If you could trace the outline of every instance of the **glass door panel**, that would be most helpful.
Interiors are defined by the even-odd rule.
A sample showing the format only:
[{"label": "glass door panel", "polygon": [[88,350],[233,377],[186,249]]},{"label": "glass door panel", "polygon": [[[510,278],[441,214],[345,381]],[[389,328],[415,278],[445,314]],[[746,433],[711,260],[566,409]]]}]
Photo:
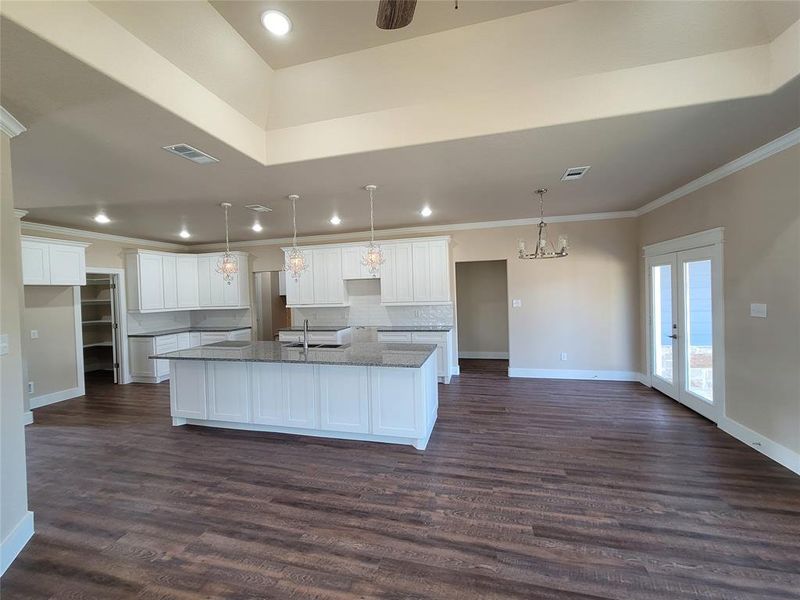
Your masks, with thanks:
[{"label": "glass door panel", "polygon": [[688,261],[684,263],[685,313],[685,354],[687,362],[685,366],[687,374],[685,390],[709,402],[713,402],[713,318],[711,260]]},{"label": "glass door panel", "polygon": [[653,307],[652,332],[654,344],[654,373],[666,381],[673,383],[673,339],[671,338],[673,327],[672,286],[672,269],[670,264],[652,266],[652,291]]}]

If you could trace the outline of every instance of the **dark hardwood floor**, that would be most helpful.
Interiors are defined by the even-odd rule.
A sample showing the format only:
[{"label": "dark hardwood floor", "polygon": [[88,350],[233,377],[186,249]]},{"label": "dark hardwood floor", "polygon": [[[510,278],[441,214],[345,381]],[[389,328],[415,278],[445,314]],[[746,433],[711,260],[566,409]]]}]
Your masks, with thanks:
[{"label": "dark hardwood floor", "polygon": [[222,598],[553,599],[800,599],[800,479],[667,398],[638,384],[510,379],[497,372],[467,372],[440,388],[440,417],[426,452],[404,447],[169,425],[168,384],[115,386],[103,381],[89,381],[86,396],[35,411],[36,423],[27,428],[30,500],[38,532],[0,582],[3,600],[23,598],[170,599]]}]

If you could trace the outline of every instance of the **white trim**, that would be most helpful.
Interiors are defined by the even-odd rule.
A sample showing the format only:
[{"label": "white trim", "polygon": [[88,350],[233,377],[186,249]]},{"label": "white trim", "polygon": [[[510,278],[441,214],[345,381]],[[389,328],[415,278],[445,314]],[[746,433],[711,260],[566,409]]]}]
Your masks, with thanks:
[{"label": "white trim", "polygon": [[15,217],[19,219],[21,219],[27,215],[28,211],[21,209],[14,209],[13,212]]},{"label": "white trim", "polygon": [[189,250],[190,246],[174,243],[142,239],[112,234],[77,229],[54,225],[50,225],[27,221],[22,221],[22,228],[24,230],[44,232],[63,235],[116,242],[122,244],[136,246],[141,245],[168,250],[182,251],[185,252]]},{"label": "white trim", "polygon": [[718,426],[722,430],[738,440],[744,443],[800,476],[800,454],[750,429],[727,416],[723,416]]},{"label": "white trim", "polygon": [[719,227],[644,246],[643,249],[643,256],[648,257],[695,249],[724,243],[724,227]]},{"label": "white trim", "polygon": [[23,423],[25,426],[33,424],[34,420],[33,413],[31,410],[26,410],[23,414]]},{"label": "white trim", "polygon": [[[441,241],[445,241],[449,243],[451,240],[451,236],[447,235],[441,236],[431,236],[410,238],[390,239],[381,239],[377,241],[381,244],[387,244],[406,243],[412,241],[417,242],[427,241],[425,242]],[[340,247],[344,248],[362,244],[368,240],[361,241],[353,241],[320,245],[306,245],[302,247],[305,249],[326,248],[333,248]],[[291,245],[280,248],[284,251],[288,251],[292,249]],[[370,235],[368,232],[363,235]]]},{"label": "white trim", "polygon": [[694,192],[736,172],[800,143],[800,128],[796,128],[784,135],[696,179],[635,210],[636,216],[640,216]]},{"label": "white trim", "polygon": [[648,387],[652,387],[652,383],[651,378],[648,374],[644,373],[638,373],[638,377],[639,377],[638,381],[643,385],[647,386]]},{"label": "white trim", "polygon": [[10,138],[12,138],[28,130],[21,123],[10,113],[4,107],[0,106],[0,130]]},{"label": "white trim", "polygon": [[21,235],[20,237],[22,241],[42,242],[51,243],[58,242],[59,245],[63,245],[86,248],[92,245],[90,242],[84,242],[69,240],[64,240],[52,238],[26,235]]},{"label": "white trim", "polygon": [[73,286],[74,320],[75,341],[76,345],[76,377],[78,393],[69,397],[75,397],[85,395],[84,365],[83,348],[82,302],[81,301],[81,290],[80,286]]},{"label": "white trim", "polygon": [[[378,243],[386,243],[399,240],[382,239],[387,236],[434,233],[453,231],[512,227],[538,225],[540,218],[530,218],[437,225],[415,226],[379,230],[375,231]],[[571,222],[633,218],[637,216],[636,211],[625,211],[590,213],[547,217],[547,223]],[[307,236],[298,236],[298,242],[323,243],[327,242],[346,241],[355,243],[368,241],[369,231],[358,231],[347,233],[326,234]],[[231,242],[230,248],[246,248],[256,246],[267,246],[287,244],[292,244],[292,238],[282,238],[264,239],[245,241]],[[188,246],[192,251],[199,250],[217,250],[224,249],[224,243],[217,242]],[[357,239],[362,237],[366,239]]]},{"label": "white trim", "polygon": [[0,544],[0,575],[3,575],[7,569],[22,550],[34,534],[34,513],[26,510],[26,513],[20,520],[13,529]]},{"label": "white trim", "polygon": [[119,326],[118,335],[118,339],[119,345],[117,349],[120,366],[120,384],[127,384],[132,382],[130,371],[127,324],[127,315],[125,269],[108,267],[86,267],[87,274],[112,274],[117,276],[116,281],[117,318]]},{"label": "white trim", "polygon": [[454,365],[456,366],[452,366],[451,371],[451,376],[459,376],[460,374],[460,366],[458,365]]},{"label": "white trim", "polygon": [[503,352],[473,351],[459,351],[458,358],[471,359],[509,359],[509,352]]},{"label": "white trim", "polygon": [[[30,408],[33,410],[52,404],[67,400],[84,395],[84,393],[79,386],[68,389],[46,394],[29,399]],[[82,349],[80,362],[82,363]],[[80,381],[84,381],[82,377]]]},{"label": "white trim", "polygon": [[585,370],[549,369],[509,368],[508,373],[509,377],[582,380],[623,381],[640,381],[640,374],[632,371]]}]

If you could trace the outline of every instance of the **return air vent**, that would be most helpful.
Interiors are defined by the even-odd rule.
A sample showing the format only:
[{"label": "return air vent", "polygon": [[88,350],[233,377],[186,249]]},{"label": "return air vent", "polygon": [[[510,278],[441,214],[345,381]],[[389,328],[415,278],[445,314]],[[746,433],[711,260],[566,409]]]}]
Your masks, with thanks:
[{"label": "return air vent", "polygon": [[272,209],[268,207],[258,204],[252,204],[248,205],[245,205],[245,209],[246,208],[255,212],[261,212],[265,213],[268,212],[272,212]]},{"label": "return air vent", "polygon": [[563,181],[570,181],[579,179],[583,177],[588,171],[592,167],[588,166],[578,167],[568,168],[564,173],[561,179]]},{"label": "return air vent", "polygon": [[174,144],[176,145],[165,146],[162,148],[171,153],[182,157],[192,161],[198,164],[209,164],[219,162],[219,160],[187,144]]}]

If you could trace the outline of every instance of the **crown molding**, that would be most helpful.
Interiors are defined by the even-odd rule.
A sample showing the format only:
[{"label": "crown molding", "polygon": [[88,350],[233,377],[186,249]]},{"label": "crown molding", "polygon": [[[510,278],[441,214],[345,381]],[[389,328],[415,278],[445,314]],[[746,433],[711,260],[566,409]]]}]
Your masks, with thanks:
[{"label": "crown molding", "polygon": [[[409,234],[434,234],[455,231],[512,227],[536,225],[540,222],[539,217],[531,218],[450,224],[436,225],[416,226],[388,229],[375,230],[376,237],[383,241],[392,236],[401,236]],[[617,211],[613,212],[591,213],[547,217],[546,221],[550,223],[573,222],[633,218],[637,216],[636,211]],[[306,236],[298,236],[298,242],[315,243],[356,241],[362,241],[357,238],[368,238],[370,231],[358,231],[346,233],[325,234]],[[234,242],[229,243],[231,248],[246,248],[256,246],[268,246],[288,244],[292,243],[292,237],[276,238]],[[215,250],[224,249],[224,243],[208,243],[188,246],[192,250]]]},{"label": "crown molding", "polygon": [[22,235],[19,237],[23,240],[32,241],[46,241],[51,243],[56,242],[60,245],[65,245],[86,248],[93,244],[90,242],[85,242],[70,240],[58,240],[54,238],[45,238],[36,236],[26,235]]},{"label": "crown molding", "polygon": [[14,209],[13,212],[16,218],[21,219],[27,215],[28,211],[20,209]]},{"label": "crown molding", "polygon": [[21,221],[21,228],[26,231],[30,231],[48,233],[98,240],[114,242],[124,245],[128,245],[137,246],[142,245],[153,248],[186,252],[190,247],[185,245],[167,242],[157,241],[96,232],[65,227],[25,221]]},{"label": "crown molding", "polygon": [[636,216],[641,216],[720,180],[732,174],[793,146],[800,143],[800,128],[796,128],[784,135],[686,184],[651,202],[644,205],[635,211]]},{"label": "crown molding", "polygon": [[0,106],[0,130],[9,137],[12,138],[28,130],[8,111],[4,107]]}]

